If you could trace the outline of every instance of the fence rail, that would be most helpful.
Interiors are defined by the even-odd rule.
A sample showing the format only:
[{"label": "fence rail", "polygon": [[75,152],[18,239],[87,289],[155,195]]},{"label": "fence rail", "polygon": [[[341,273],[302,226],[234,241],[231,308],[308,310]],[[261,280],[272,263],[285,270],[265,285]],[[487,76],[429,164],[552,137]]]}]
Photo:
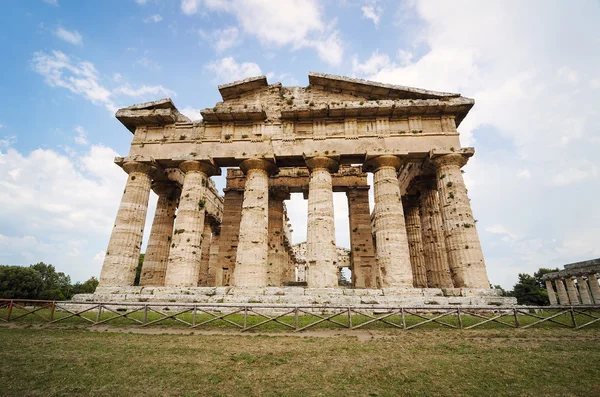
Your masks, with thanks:
[{"label": "fence rail", "polygon": [[324,326],[351,330],[372,327],[389,327],[406,331],[418,328],[437,327],[466,330],[493,326],[497,328],[565,327],[577,330],[594,326],[600,328],[600,305],[491,307],[487,306],[427,306],[411,307],[365,305],[359,306],[311,305],[306,306],[253,304],[211,304],[112,302],[78,302],[11,299],[0,299],[0,323],[35,323],[47,326],[59,323],[82,323],[94,326],[110,323],[121,325],[132,325],[142,328],[158,325],[176,325],[190,328],[229,327],[244,332],[263,328],[288,330],[296,332]]}]

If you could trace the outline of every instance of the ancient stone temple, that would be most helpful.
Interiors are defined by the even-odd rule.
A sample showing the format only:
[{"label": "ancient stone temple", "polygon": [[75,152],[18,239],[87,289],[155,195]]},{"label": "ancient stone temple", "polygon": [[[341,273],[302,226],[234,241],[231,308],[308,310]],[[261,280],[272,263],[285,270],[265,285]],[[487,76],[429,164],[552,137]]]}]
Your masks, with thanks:
[{"label": "ancient stone temple", "polygon": [[[362,302],[360,296],[374,296],[378,302],[409,296],[426,303],[431,296],[435,303],[482,303],[472,297],[503,300],[490,287],[480,243],[461,169],[474,153],[473,148],[461,148],[457,129],[475,102],[459,95],[310,72],[308,87],[283,87],[281,83],[269,84],[263,75],[218,87],[224,101],[201,111],[202,121],[192,122],[180,113],[169,98],[120,109],[116,116],[133,135],[130,153],[115,162],[129,174],[107,250],[96,296],[141,297],[194,296],[195,301],[239,301],[251,296],[265,296],[260,301],[290,303],[314,302],[314,296],[327,296],[326,302],[343,302],[330,297],[359,297],[346,303]],[[340,254],[335,242],[333,192],[344,192],[348,200],[351,245],[346,264],[352,273],[351,288],[339,288]],[[302,259],[293,248],[285,203],[291,193],[302,193],[308,201],[307,238]],[[141,246],[150,190],[159,196],[140,278],[140,287],[133,287]],[[221,197],[210,178],[226,168],[227,184]],[[373,173],[374,208],[370,211],[368,173]]]},{"label": "ancient stone temple", "polygon": [[556,272],[548,273],[542,276],[546,286],[551,305],[596,305],[600,304],[600,285],[598,279],[600,272],[600,258],[564,265],[564,269]]}]

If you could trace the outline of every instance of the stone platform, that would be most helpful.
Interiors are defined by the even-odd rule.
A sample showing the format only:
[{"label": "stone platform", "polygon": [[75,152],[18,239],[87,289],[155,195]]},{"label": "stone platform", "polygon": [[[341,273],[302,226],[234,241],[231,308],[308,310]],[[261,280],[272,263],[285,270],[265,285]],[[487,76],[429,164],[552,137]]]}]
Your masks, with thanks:
[{"label": "stone platform", "polygon": [[247,288],[231,287],[98,287],[94,294],[80,294],[73,297],[73,302],[146,302],[222,304],[246,304],[291,305],[304,306],[313,305],[350,306],[375,305],[382,306],[492,306],[504,307],[517,305],[516,298],[500,296],[500,290],[456,288],[441,289],[433,288],[394,288],[372,289],[281,287]]}]

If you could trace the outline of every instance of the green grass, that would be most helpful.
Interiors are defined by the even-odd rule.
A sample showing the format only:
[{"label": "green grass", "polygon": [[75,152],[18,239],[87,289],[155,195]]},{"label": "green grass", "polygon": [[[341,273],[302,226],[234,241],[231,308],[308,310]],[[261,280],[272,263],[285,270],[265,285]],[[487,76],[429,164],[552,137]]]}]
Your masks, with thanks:
[{"label": "green grass", "polygon": [[538,396],[543,395],[588,396],[600,394],[600,332],[596,329],[576,331],[567,329],[491,330],[456,331],[452,330],[423,330],[411,332],[382,333],[378,331],[323,331],[291,337],[287,334],[256,335],[210,335],[181,330],[176,335],[136,334],[121,332],[92,332],[87,329],[9,328],[0,326],[0,396],[37,396],[60,395],[93,396],[240,395],[259,396],[328,396],[465,395]]}]

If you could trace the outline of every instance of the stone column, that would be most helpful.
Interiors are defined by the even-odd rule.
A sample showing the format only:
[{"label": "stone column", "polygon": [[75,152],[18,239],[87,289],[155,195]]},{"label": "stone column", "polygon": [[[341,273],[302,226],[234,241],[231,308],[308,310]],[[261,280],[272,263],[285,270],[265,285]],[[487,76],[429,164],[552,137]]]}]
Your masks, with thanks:
[{"label": "stone column", "polygon": [[425,260],[427,276],[427,283],[429,287],[440,288],[453,288],[453,283],[451,273],[448,261],[448,255],[445,242],[445,236],[442,218],[440,211],[440,205],[435,179],[420,181],[417,185],[420,192],[420,205],[421,227],[423,246],[423,252]]},{"label": "stone column", "polygon": [[556,279],[555,282],[556,285],[558,298],[560,305],[569,305],[570,303],[569,298],[562,279]]},{"label": "stone column", "polygon": [[420,214],[418,199],[415,195],[405,195],[403,198],[403,205],[407,234],[407,238],[410,258],[413,276],[413,286],[416,288],[428,288],[427,281],[426,266],[423,249]]},{"label": "stone column", "polygon": [[581,298],[582,304],[589,305],[593,304],[588,287],[587,282],[583,277],[579,277],[577,278],[578,284],[579,294]]},{"label": "stone column", "polygon": [[595,274],[592,274],[588,275],[588,282],[591,294],[593,298],[595,304],[600,304],[600,285],[597,278]]},{"label": "stone column", "polygon": [[555,292],[551,280],[545,280],[545,283],[548,294],[550,305],[554,306],[558,304]]},{"label": "stone column", "polygon": [[153,189],[158,196],[155,214],[150,234],[140,277],[140,286],[164,286],[166,272],[172,237],[175,217],[180,191],[177,187],[171,184],[162,183],[153,185]]},{"label": "stone column", "polygon": [[216,286],[216,271],[218,263],[218,256],[220,245],[220,225],[213,225],[212,235],[210,248],[209,253],[209,261],[208,282],[208,286]]},{"label": "stone column", "polygon": [[243,197],[243,191],[226,188],[224,190],[223,217],[221,227],[221,234],[219,238],[219,246],[218,257],[215,268],[215,286],[221,286],[230,285],[226,282],[235,267],[235,263],[238,245]]},{"label": "stone column", "polygon": [[271,190],[269,194],[268,211],[268,257],[267,280],[267,285],[272,286],[281,286],[284,281],[291,281],[283,279],[285,272],[286,265],[285,260],[284,231],[284,200],[289,199],[289,192],[282,190]]},{"label": "stone column", "polygon": [[581,303],[579,297],[577,289],[574,283],[574,281],[571,277],[567,277],[565,280],[568,295],[571,305],[577,305]]},{"label": "stone column", "polygon": [[214,174],[216,170],[210,163],[198,161],[183,161],[179,167],[185,174],[183,184],[172,241],[165,281],[165,286],[197,286],[200,268],[202,236],[206,211],[205,206],[205,188],[209,176]]},{"label": "stone column", "polygon": [[240,287],[262,287],[268,284],[267,274],[268,262],[268,209],[269,193],[268,189],[269,177],[276,169],[274,164],[263,159],[248,159],[241,162],[240,167],[246,175],[246,180],[242,208],[239,237],[235,268],[233,274],[234,285]]},{"label": "stone column", "polygon": [[107,249],[99,281],[99,286],[130,286],[134,284],[139,259],[151,185],[150,173],[155,169],[147,164],[131,161],[123,164],[122,168],[129,174]]},{"label": "stone column", "polygon": [[209,280],[209,263],[210,259],[209,254],[212,243],[212,222],[210,222],[208,218],[205,218],[204,227],[202,234],[202,240],[200,254],[200,263],[198,279],[198,286],[208,286]]},{"label": "stone column", "polygon": [[352,276],[352,285],[356,288],[377,288],[380,284],[380,276],[376,262],[375,255],[370,218],[370,213],[368,193],[369,189],[365,188],[349,188],[346,192],[348,203],[349,220],[350,230],[350,241]]},{"label": "stone column", "polygon": [[476,288],[489,289],[490,287],[480,243],[467,192],[461,172],[461,168],[466,162],[466,157],[460,154],[448,154],[432,159],[436,169],[436,174],[443,226],[445,231],[449,265],[455,288]]},{"label": "stone column", "polygon": [[368,170],[372,170],[374,174],[374,194],[375,204],[373,213],[374,231],[376,244],[377,262],[382,275],[382,287],[413,287],[413,279],[403,208],[397,176],[397,170],[402,163],[399,157],[388,155],[381,155],[370,160],[363,166]]},{"label": "stone column", "polygon": [[310,171],[309,182],[307,232],[307,250],[306,259],[308,268],[307,287],[318,288],[331,288],[337,286],[337,251],[335,243],[334,215],[332,181],[331,173],[337,171],[339,164],[335,160],[325,157],[315,157],[306,159],[306,164]]}]

